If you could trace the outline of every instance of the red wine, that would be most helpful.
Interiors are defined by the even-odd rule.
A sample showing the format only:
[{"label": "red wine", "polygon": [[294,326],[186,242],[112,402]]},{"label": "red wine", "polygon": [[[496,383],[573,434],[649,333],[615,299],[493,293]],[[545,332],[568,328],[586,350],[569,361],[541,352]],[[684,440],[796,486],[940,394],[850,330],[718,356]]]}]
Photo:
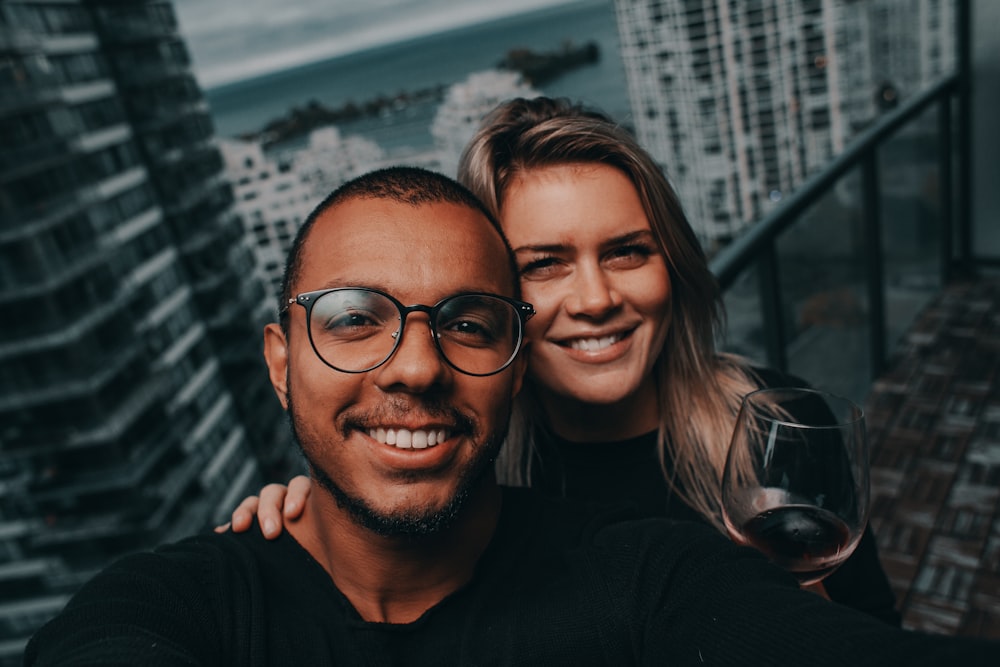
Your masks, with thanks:
[{"label": "red wine", "polygon": [[776,564],[789,571],[803,584],[818,581],[838,567],[850,554],[853,549],[848,547],[851,541],[850,531],[846,523],[829,511],[806,505],[789,505],[771,509],[759,514],[744,524],[740,532],[746,542],[765,554]]}]

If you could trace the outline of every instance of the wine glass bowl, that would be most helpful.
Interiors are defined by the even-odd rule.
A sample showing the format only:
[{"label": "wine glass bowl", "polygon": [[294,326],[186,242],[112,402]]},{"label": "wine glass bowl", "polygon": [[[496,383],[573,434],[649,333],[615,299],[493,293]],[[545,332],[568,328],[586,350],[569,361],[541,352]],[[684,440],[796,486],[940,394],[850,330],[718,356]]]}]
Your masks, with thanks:
[{"label": "wine glass bowl", "polygon": [[744,398],[736,422],[723,477],[722,495],[723,519],[732,540],[757,548],[807,586],[822,580],[852,554],[867,525],[870,498],[868,445],[863,410],[851,401],[822,391],[800,388],[770,388],[752,392]]}]

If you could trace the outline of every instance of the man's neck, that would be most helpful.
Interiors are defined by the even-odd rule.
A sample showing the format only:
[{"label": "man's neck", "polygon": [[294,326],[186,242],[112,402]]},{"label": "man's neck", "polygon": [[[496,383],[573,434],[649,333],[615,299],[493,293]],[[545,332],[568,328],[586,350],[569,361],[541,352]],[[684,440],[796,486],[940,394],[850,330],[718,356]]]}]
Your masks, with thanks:
[{"label": "man's neck", "polygon": [[314,486],[301,520],[289,525],[289,531],[326,571],[363,619],[370,622],[407,623],[415,621],[429,609],[471,580],[477,564],[495,532],[501,505],[501,489],[492,481],[488,481],[472,492],[453,524],[436,534],[417,537],[381,536],[359,525],[320,487]]}]

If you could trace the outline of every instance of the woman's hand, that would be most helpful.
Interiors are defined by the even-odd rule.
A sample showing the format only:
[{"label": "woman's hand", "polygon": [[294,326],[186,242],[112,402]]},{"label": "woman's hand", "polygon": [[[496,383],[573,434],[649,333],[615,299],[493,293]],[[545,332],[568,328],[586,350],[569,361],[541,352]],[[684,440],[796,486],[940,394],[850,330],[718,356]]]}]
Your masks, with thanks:
[{"label": "woman's hand", "polygon": [[232,513],[231,521],[215,528],[215,532],[221,533],[231,529],[235,532],[245,532],[251,527],[254,516],[256,515],[264,537],[268,539],[279,537],[285,522],[294,521],[300,517],[304,509],[306,500],[310,492],[310,481],[308,477],[299,475],[291,479],[287,486],[275,483],[269,484],[262,488],[259,496],[249,496],[242,501]]}]

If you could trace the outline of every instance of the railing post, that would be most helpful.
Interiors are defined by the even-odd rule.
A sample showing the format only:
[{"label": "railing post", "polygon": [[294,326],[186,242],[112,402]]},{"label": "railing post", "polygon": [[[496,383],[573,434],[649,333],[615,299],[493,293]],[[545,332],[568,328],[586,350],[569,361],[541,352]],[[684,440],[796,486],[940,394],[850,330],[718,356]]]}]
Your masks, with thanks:
[{"label": "railing post", "polygon": [[786,373],[788,369],[780,280],[775,240],[773,239],[762,248],[757,264],[758,285],[767,355],[769,366]]},{"label": "railing post", "polygon": [[878,154],[875,146],[866,152],[862,162],[862,213],[864,221],[866,270],[869,307],[869,335],[871,370],[871,379],[875,379],[884,368],[886,356],[885,345],[886,334],[884,304],[882,241],[879,180],[878,175]]},{"label": "railing post", "polygon": [[945,286],[950,282],[952,275],[954,229],[953,212],[954,203],[953,194],[952,153],[953,149],[951,119],[951,95],[943,95],[938,106],[938,172],[940,236],[940,285]]},{"label": "railing post", "polygon": [[958,258],[965,270],[972,273],[972,224],[970,212],[972,194],[971,179],[971,125],[972,121],[971,104],[972,70],[971,62],[972,36],[972,13],[970,0],[956,0],[956,29],[957,67],[958,71],[957,146],[958,161],[956,179],[957,194],[956,207],[956,222],[958,233]]}]

